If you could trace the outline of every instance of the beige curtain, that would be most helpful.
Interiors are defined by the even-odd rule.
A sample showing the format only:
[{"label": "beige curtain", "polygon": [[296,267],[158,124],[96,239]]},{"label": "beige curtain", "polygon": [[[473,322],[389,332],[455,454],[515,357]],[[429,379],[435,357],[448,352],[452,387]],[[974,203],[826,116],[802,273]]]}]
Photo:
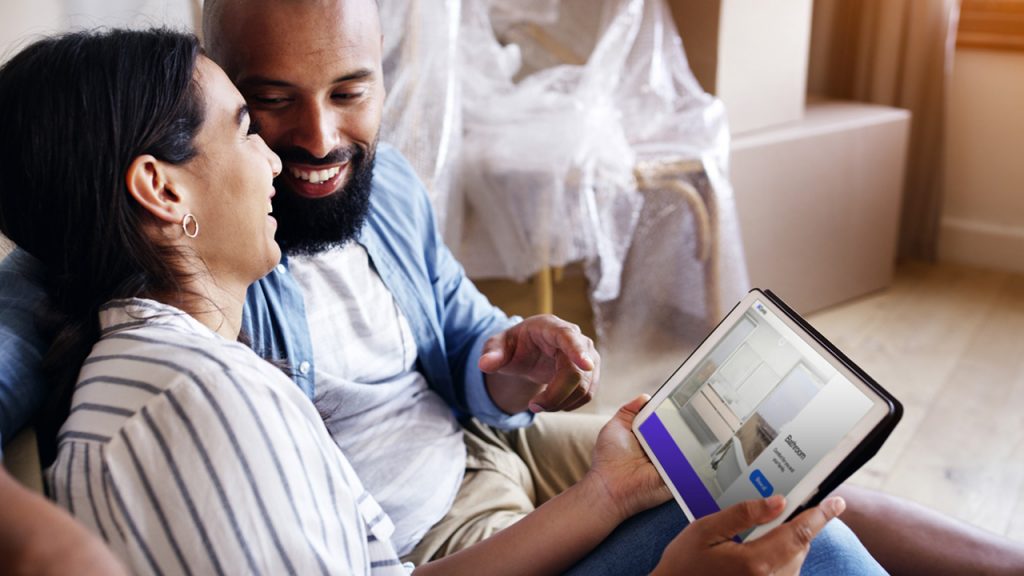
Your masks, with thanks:
[{"label": "beige curtain", "polygon": [[900,257],[935,260],[942,205],[944,118],[946,94],[952,66],[959,0],[815,0],[810,87],[831,98],[849,99],[909,109],[913,115],[907,165],[900,237]]}]

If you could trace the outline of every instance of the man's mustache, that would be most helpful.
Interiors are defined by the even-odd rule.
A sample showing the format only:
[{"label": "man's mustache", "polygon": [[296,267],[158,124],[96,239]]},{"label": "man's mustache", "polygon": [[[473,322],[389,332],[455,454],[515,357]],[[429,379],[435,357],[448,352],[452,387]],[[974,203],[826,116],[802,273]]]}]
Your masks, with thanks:
[{"label": "man's mustache", "polygon": [[353,145],[347,148],[340,148],[333,150],[323,157],[317,157],[305,150],[299,147],[287,147],[274,150],[283,163],[296,163],[314,166],[329,165],[346,163],[359,154],[361,150],[358,146]]}]

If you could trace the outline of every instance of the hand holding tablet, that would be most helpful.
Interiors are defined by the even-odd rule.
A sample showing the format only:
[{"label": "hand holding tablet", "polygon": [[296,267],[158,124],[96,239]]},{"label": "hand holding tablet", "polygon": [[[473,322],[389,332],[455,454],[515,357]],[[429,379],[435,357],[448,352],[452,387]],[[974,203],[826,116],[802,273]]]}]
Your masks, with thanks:
[{"label": "hand holding tablet", "polygon": [[903,414],[901,404],[773,294],[754,289],[738,304],[660,389],[634,420],[633,431],[690,521],[747,500],[782,495],[788,500],[784,511],[775,520],[740,532],[740,540],[756,539],[807,507],[813,506],[876,453]]},{"label": "hand holding tablet", "polygon": [[806,510],[790,522],[775,528],[755,542],[738,543],[733,540],[733,534],[746,531],[754,526],[772,521],[784,511],[785,503],[782,497],[774,496],[767,499],[745,501],[695,521],[668,545],[653,576],[678,573],[679,567],[686,567],[687,576],[728,574],[732,575],[768,573],[779,576],[799,575],[812,541],[828,522],[842,513],[846,506],[841,498],[828,499],[816,508]]}]

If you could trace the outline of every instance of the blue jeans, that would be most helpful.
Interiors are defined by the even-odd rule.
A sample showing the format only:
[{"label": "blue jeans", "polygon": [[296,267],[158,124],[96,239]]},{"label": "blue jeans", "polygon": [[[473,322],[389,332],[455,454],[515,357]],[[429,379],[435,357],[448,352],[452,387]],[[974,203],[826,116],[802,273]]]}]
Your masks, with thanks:
[{"label": "blue jeans", "polygon": [[[659,561],[664,548],[688,523],[677,503],[671,501],[658,507],[635,516],[622,524],[594,551],[566,573],[573,576],[605,576],[645,575],[650,573]],[[885,570],[874,560],[849,528],[839,520],[832,520],[813,542],[801,571],[805,575],[869,575],[886,574]],[[684,574],[685,567],[679,567]]]}]

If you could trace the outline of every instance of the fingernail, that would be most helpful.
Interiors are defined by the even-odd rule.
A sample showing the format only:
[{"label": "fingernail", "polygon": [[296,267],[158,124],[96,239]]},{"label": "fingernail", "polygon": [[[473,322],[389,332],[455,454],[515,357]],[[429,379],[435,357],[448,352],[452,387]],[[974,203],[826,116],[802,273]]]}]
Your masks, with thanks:
[{"label": "fingernail", "polygon": [[845,510],[846,506],[845,500],[841,497],[834,497],[830,499],[829,506],[834,516],[838,516],[842,514]]},{"label": "fingernail", "polygon": [[536,403],[530,403],[529,406],[529,410],[534,413],[540,413],[545,411],[544,407]]}]

